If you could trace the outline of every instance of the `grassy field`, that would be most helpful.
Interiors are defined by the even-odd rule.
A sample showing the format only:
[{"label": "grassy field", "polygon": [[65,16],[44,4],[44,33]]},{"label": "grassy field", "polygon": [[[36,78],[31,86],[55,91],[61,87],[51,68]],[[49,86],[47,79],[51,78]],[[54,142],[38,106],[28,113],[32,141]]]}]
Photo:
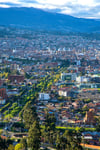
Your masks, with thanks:
[{"label": "grassy field", "polygon": [[[79,130],[81,128],[77,127],[66,127],[56,126],[56,129],[61,130]],[[97,130],[94,128],[84,128],[86,132],[87,131],[92,131],[92,132]],[[40,127],[43,129],[46,127],[42,126]]]}]

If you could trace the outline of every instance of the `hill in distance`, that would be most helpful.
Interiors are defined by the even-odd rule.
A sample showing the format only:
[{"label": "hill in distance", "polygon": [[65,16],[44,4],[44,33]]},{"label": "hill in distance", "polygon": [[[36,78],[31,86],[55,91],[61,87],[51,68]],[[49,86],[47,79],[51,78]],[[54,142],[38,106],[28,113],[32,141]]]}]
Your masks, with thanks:
[{"label": "hill in distance", "polygon": [[97,20],[89,19],[77,18],[67,15],[60,14],[56,13],[49,12],[39,9],[33,8],[19,7],[21,8],[13,7],[11,8],[0,8],[0,25],[12,26],[19,27],[27,27],[38,30],[58,31],[75,32],[99,32],[100,30],[100,22]]}]

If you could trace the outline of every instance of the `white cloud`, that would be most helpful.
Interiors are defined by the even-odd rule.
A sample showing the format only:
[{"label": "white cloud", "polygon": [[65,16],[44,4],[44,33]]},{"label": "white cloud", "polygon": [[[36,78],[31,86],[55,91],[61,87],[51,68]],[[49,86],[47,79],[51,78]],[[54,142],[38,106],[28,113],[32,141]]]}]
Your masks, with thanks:
[{"label": "white cloud", "polygon": [[70,14],[68,15],[73,14],[73,9],[66,7],[63,9],[61,9],[61,13],[64,14]]},{"label": "white cloud", "polygon": [[95,4],[94,0],[78,0],[76,1],[78,5],[79,4],[85,6],[94,6]]},{"label": "white cloud", "polygon": [[32,3],[28,3],[27,5],[27,3],[23,3],[22,6],[27,7],[34,7],[42,9],[47,9],[45,8],[52,9],[56,9],[57,7],[53,5],[43,4]]},{"label": "white cloud", "polygon": [[0,7],[5,8],[9,8],[11,6],[4,4],[0,4]]},{"label": "white cloud", "polygon": [[94,1],[96,0],[37,0],[37,2],[44,4],[46,3],[50,5],[62,6],[66,5],[70,3],[73,5],[77,5],[76,4],[84,6],[93,6],[97,3],[99,3]]},{"label": "white cloud", "polygon": [[0,3],[10,3],[17,4],[21,4],[20,0],[0,0]]},{"label": "white cloud", "polygon": [[38,3],[47,4],[51,5],[55,5],[60,6],[66,4],[67,1],[70,1],[68,0],[58,0],[60,1],[56,0],[37,0]]},{"label": "white cloud", "polygon": [[76,17],[91,18],[100,18],[100,0],[0,0],[0,7],[6,7],[15,6],[20,7],[18,6],[29,7],[34,7],[44,9],[51,9],[56,11],[56,9],[59,10],[59,13],[62,13],[71,15]]}]

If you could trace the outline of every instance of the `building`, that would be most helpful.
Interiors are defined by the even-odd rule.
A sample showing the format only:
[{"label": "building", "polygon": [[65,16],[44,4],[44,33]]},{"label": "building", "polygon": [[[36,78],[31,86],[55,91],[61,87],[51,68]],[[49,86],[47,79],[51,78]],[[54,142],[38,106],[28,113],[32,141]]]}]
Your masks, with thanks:
[{"label": "building", "polygon": [[13,83],[22,83],[24,80],[24,76],[20,75],[10,75],[8,78],[9,81]]},{"label": "building", "polygon": [[19,65],[17,64],[11,64],[10,67],[10,69],[15,70],[19,70]]},{"label": "building", "polygon": [[63,96],[66,97],[70,96],[70,90],[72,90],[68,87],[62,87],[64,88],[60,88],[58,92],[59,96]]},{"label": "building", "polygon": [[6,102],[7,94],[6,93],[6,89],[5,88],[1,88],[0,91],[0,104],[5,104]]},{"label": "building", "polygon": [[6,100],[1,97],[0,98],[0,105],[4,105],[6,102]]},{"label": "building", "polygon": [[6,92],[6,88],[1,88],[0,91],[0,97],[5,98],[7,97]]},{"label": "building", "polygon": [[4,80],[0,79],[0,85],[1,87],[4,83]]},{"label": "building", "polygon": [[49,94],[47,93],[39,93],[39,100],[49,100],[50,98]]},{"label": "building", "polygon": [[12,95],[18,95],[19,93],[18,89],[11,89],[7,90],[7,93],[8,97]]},{"label": "building", "polygon": [[76,77],[76,81],[79,83],[81,83],[85,82],[86,83],[90,81],[90,77],[82,76],[78,76],[80,77]]},{"label": "building", "polygon": [[95,116],[94,109],[90,109],[88,112],[87,111],[84,119],[84,123],[89,124],[95,124],[96,122]]},{"label": "building", "polygon": [[78,72],[78,67],[76,66],[72,66],[71,64],[71,66],[67,68],[68,72],[74,73]]},{"label": "building", "polygon": [[76,73],[61,73],[61,80],[64,81],[64,80],[75,81],[77,76]]}]

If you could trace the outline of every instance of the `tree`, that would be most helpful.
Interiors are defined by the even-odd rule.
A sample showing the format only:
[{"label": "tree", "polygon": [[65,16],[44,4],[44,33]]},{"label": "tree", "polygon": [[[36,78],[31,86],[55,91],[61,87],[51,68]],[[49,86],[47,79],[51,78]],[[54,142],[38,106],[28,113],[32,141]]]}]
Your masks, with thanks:
[{"label": "tree", "polygon": [[3,140],[0,136],[0,150],[8,149],[7,148],[7,142],[4,138]]},{"label": "tree", "polygon": [[56,129],[56,119],[54,114],[49,114],[47,111],[45,118],[45,127],[44,136],[44,140],[49,142],[49,143],[53,144],[55,140],[55,136],[56,132],[55,133]]},{"label": "tree", "polygon": [[82,150],[83,149],[81,145],[80,146],[81,142],[81,136],[80,132],[72,131],[68,131],[66,130],[64,134],[64,136],[66,139],[66,150]]},{"label": "tree", "polygon": [[99,132],[100,132],[100,116],[97,120],[96,130]]},{"label": "tree", "polygon": [[8,150],[14,150],[14,146],[10,144],[8,148]]},{"label": "tree", "polygon": [[12,141],[9,139],[6,140],[1,138],[0,136],[0,150],[5,150],[10,146],[8,145],[12,144]]},{"label": "tree", "polygon": [[23,145],[24,150],[27,150],[27,142],[25,138],[23,138],[22,137],[21,142]]},{"label": "tree", "polygon": [[23,109],[19,112],[19,116],[21,119],[22,121],[23,119],[23,114],[24,110],[28,108],[29,106],[30,104],[31,106],[31,101],[28,101],[25,105]]},{"label": "tree", "polygon": [[32,105],[31,101],[30,103],[26,103],[28,104],[24,107],[23,114],[23,118],[25,125],[25,126],[28,130],[32,125],[35,120],[38,120],[38,115],[37,117],[36,108]]},{"label": "tree", "polygon": [[31,77],[30,74],[26,73],[25,74],[25,78],[29,79]]},{"label": "tree", "polygon": [[45,129],[46,131],[50,131],[50,130],[54,131],[56,126],[56,119],[54,114],[50,114],[47,112],[45,119]]},{"label": "tree", "polygon": [[15,147],[15,150],[22,150],[23,148],[23,144],[22,143],[18,143]]},{"label": "tree", "polygon": [[33,150],[38,150],[40,148],[41,136],[40,126],[38,121],[34,121],[34,122],[30,129],[29,128],[28,142],[28,146]]},{"label": "tree", "polygon": [[65,150],[66,144],[66,139],[62,136],[64,135],[60,135],[60,133],[57,133],[56,144],[56,146],[57,150],[63,150],[64,149]]}]

